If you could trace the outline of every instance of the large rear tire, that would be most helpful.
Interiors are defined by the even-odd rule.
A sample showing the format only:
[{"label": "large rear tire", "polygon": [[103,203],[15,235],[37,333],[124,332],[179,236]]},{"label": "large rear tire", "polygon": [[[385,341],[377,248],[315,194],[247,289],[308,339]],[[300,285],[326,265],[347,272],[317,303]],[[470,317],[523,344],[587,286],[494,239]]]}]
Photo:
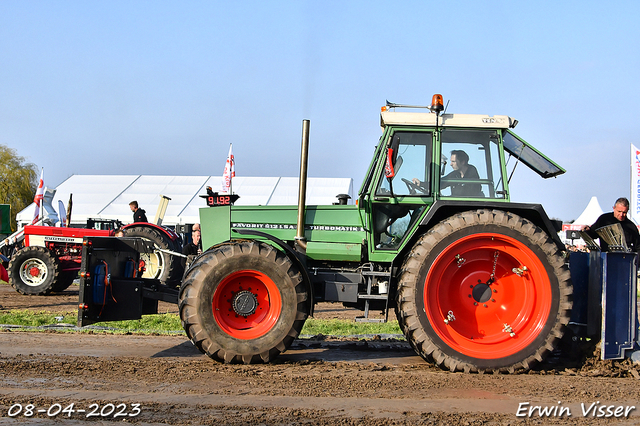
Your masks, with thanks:
[{"label": "large rear tire", "polygon": [[58,261],[46,247],[32,246],[22,248],[13,255],[9,264],[9,268],[8,272],[10,284],[20,293],[27,295],[45,295],[53,291],[53,285],[59,278],[59,265]]},{"label": "large rear tire", "polygon": [[439,223],[419,239],[404,262],[398,286],[397,305],[400,327],[414,348],[423,358],[451,371],[459,370],[469,372],[499,371],[512,372],[518,369],[529,369],[534,362],[540,361],[559,344],[569,319],[572,304],[570,274],[556,246],[546,233],[529,221],[514,214],[497,210],[478,210],[457,214]]},{"label": "large rear tire", "polygon": [[183,326],[189,338],[201,351],[213,359],[224,362],[248,364],[271,361],[280,353],[285,351],[299,334],[308,315],[310,302],[300,271],[287,256],[270,245],[257,241],[238,241],[219,246],[203,254],[185,276],[179,295],[179,309]]},{"label": "large rear tire", "polygon": [[[155,251],[152,253],[141,253],[140,255],[145,264],[146,269],[141,278],[147,278],[158,279],[161,283],[171,287],[175,287],[180,284],[183,270],[180,257],[171,255],[167,253],[159,251]],[[157,230],[147,226],[132,226],[126,228],[126,237],[138,237],[153,242],[161,249],[181,252],[181,247],[176,247],[169,236]]]}]

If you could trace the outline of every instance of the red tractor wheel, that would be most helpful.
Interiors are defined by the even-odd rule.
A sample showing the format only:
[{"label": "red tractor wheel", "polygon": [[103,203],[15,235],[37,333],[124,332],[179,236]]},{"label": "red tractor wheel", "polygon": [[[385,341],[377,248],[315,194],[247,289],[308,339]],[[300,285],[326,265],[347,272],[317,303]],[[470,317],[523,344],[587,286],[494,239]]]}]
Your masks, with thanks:
[{"label": "red tractor wheel", "polygon": [[398,307],[401,328],[421,356],[451,370],[478,371],[513,371],[519,368],[529,368],[532,362],[539,361],[558,344],[569,318],[571,309],[569,273],[555,245],[541,229],[521,217],[500,211],[479,210],[459,214],[441,222],[419,240],[405,262],[399,282]]},{"label": "red tractor wheel", "polygon": [[287,256],[270,245],[257,241],[240,241],[219,246],[203,254],[199,259],[186,273],[179,295],[180,316],[187,335],[200,350],[212,358],[223,362],[246,363],[268,362],[287,349],[300,332],[308,314],[310,301],[300,272]]},{"label": "red tractor wheel", "polygon": [[59,277],[59,263],[49,250],[44,247],[35,246],[31,246],[20,249],[13,255],[9,264],[8,274],[11,285],[19,292],[26,295],[44,295],[48,294],[53,290],[53,286]]}]

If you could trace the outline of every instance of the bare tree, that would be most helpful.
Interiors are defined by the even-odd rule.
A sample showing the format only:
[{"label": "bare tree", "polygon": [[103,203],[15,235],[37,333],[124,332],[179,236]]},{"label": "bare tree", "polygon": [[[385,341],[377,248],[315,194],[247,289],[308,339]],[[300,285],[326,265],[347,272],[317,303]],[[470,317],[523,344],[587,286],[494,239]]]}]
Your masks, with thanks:
[{"label": "bare tree", "polygon": [[16,150],[4,145],[0,144],[0,204],[10,204],[12,209],[11,218],[11,226],[12,230],[16,230],[17,225],[15,215],[20,211],[33,202],[34,195],[37,188],[37,181],[38,177],[36,164],[25,162],[25,158],[18,155]]}]

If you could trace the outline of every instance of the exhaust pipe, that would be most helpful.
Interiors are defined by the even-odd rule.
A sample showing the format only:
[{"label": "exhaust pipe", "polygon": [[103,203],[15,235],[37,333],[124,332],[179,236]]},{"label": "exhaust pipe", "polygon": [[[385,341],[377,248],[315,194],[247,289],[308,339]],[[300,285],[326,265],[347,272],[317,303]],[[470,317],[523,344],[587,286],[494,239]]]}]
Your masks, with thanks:
[{"label": "exhaust pipe", "polygon": [[306,252],[307,242],[305,236],[305,215],[306,193],[307,175],[308,153],[310,120],[303,120],[302,139],[301,153],[298,200],[297,231],[295,239],[295,244],[297,249],[302,252]]}]

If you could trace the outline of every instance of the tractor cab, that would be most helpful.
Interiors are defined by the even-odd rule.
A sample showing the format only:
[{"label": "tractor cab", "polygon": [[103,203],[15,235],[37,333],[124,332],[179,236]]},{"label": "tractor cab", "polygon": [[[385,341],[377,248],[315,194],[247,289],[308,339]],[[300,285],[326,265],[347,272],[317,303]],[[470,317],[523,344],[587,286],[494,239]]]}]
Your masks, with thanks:
[{"label": "tractor cab", "polygon": [[[373,232],[369,244],[372,250],[372,260],[383,260],[387,255],[375,253],[397,252],[405,245],[406,236],[423,220],[429,209],[436,201],[456,201],[466,203],[509,202],[509,179],[518,163],[522,162],[544,178],[560,175],[564,170],[512,132],[518,121],[508,116],[497,116],[458,114],[439,114],[442,109],[441,95],[435,95],[433,103],[429,108],[388,103],[382,108],[381,119],[383,134],[360,192],[361,203],[370,203],[370,218]],[[396,112],[395,108],[428,108],[429,112]],[[511,162],[511,175],[506,169]]]}]

